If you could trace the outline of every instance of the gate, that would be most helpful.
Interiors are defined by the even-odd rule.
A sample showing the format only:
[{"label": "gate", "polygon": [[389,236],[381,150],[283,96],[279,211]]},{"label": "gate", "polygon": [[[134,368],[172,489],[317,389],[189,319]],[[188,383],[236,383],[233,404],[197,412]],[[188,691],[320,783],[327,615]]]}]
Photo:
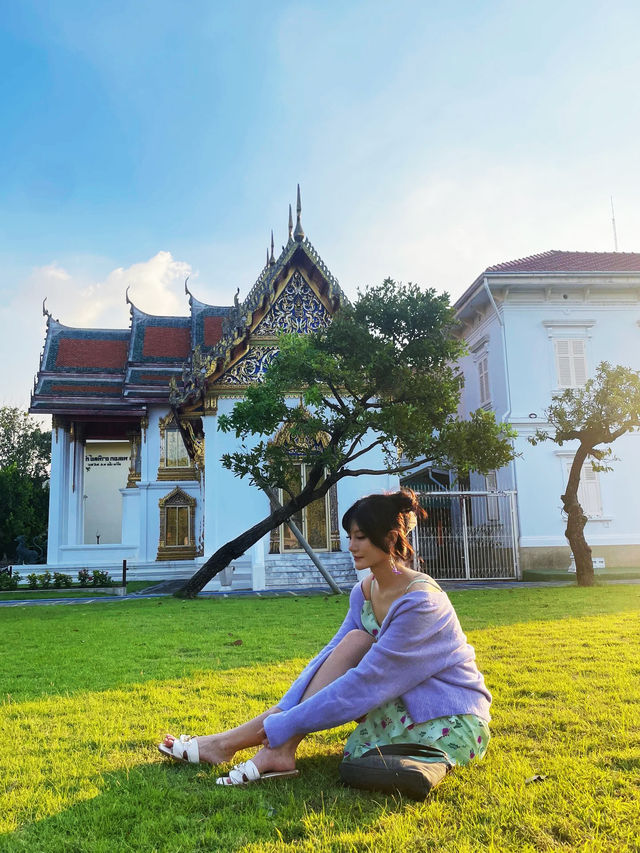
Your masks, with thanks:
[{"label": "gate", "polygon": [[423,569],[436,579],[462,580],[485,579],[515,579],[519,577],[516,495],[515,491],[415,491],[429,516],[419,523],[414,531],[414,546],[423,563]]}]

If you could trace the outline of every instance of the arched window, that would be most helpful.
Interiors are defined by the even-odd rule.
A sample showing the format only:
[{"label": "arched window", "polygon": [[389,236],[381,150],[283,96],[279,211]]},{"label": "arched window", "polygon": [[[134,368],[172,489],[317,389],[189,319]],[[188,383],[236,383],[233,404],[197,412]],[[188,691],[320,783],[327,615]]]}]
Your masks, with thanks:
[{"label": "arched window", "polygon": [[197,501],[177,486],[175,489],[159,501],[160,517],[160,533],[158,547],[157,560],[187,560],[194,559],[196,555],[195,528],[195,509]]}]

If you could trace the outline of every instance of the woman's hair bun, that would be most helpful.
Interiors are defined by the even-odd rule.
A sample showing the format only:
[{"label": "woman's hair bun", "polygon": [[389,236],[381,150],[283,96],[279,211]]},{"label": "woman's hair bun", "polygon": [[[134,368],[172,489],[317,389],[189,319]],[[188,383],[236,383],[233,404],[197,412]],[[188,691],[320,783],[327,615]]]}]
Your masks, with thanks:
[{"label": "woman's hair bun", "polygon": [[413,512],[420,515],[424,512],[421,506],[417,496],[411,489],[404,488],[399,491],[388,496],[393,499],[399,513],[409,513]]}]

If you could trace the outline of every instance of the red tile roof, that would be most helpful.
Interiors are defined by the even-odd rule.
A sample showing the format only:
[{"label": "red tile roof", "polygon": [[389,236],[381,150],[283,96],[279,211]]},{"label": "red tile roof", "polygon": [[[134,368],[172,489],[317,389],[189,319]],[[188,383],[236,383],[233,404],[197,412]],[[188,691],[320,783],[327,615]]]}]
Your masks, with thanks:
[{"label": "red tile roof", "polygon": [[606,252],[580,252],[551,250],[545,252],[514,260],[500,263],[487,268],[484,273],[507,272],[528,272],[532,273],[541,272],[640,272],[640,253]]},{"label": "red tile roof", "polygon": [[222,327],[224,316],[208,316],[204,318],[204,342],[205,346],[213,346],[222,338]]},{"label": "red tile roof", "polygon": [[121,340],[103,340],[76,338],[62,338],[59,343],[56,360],[56,367],[107,368],[123,368],[127,359],[127,341]]},{"label": "red tile roof", "polygon": [[148,357],[170,357],[187,358],[190,352],[190,330],[186,328],[175,328],[164,326],[156,326],[148,325],[144,331],[143,356]]}]

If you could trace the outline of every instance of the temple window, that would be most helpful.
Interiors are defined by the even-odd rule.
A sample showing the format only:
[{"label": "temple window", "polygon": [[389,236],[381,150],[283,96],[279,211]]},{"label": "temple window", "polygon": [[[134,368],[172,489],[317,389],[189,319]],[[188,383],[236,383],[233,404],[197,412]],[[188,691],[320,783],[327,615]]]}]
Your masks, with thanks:
[{"label": "temple window", "polygon": [[171,467],[189,467],[189,457],[182,437],[177,427],[173,427],[165,431],[165,445],[164,466],[168,468]]},{"label": "temple window", "polygon": [[[334,485],[323,498],[313,502],[294,515],[292,519],[312,548],[319,551],[340,551],[340,540],[338,527],[336,490]],[[288,524],[283,524],[271,533],[270,553],[282,553],[303,550]],[[299,494],[305,484],[311,465],[298,465],[292,482],[288,485],[292,494]],[[281,489],[279,493],[280,503],[286,503],[289,498],[289,493]]]},{"label": "temple window", "polygon": [[159,501],[160,517],[160,531],[157,560],[183,560],[194,559],[196,555],[195,530],[195,515],[196,499],[188,495],[178,487]]},{"label": "temple window", "polygon": [[157,480],[192,480],[198,478],[198,472],[190,458],[179,428],[173,413],[169,413],[165,418],[161,419],[159,424],[160,434],[160,462],[157,476]]}]

